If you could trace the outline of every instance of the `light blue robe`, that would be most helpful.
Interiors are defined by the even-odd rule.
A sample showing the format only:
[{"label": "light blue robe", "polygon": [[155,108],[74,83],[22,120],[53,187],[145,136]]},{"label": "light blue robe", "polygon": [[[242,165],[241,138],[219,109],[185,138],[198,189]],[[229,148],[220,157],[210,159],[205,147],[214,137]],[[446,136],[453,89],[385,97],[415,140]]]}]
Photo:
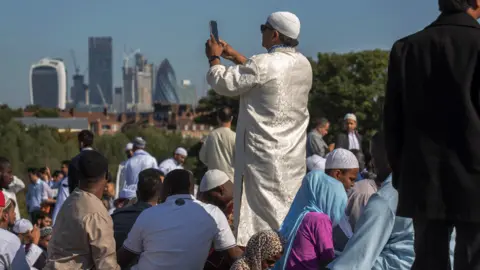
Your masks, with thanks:
[{"label": "light blue robe", "polygon": [[414,234],[413,223],[410,218],[396,217],[396,212],[398,201],[398,194],[391,182],[391,176],[382,184],[379,191],[371,197],[356,225],[355,231],[354,235],[350,239],[341,255],[329,264],[328,268],[335,270],[365,270],[369,269],[376,270],[410,270],[415,258],[414,249]]},{"label": "light blue robe", "polygon": [[295,197],[288,213],[280,228],[280,234],[286,241],[284,255],[276,264],[274,269],[279,270],[285,269],[285,264],[290,252],[298,229],[307,213],[312,212],[318,212],[326,214],[332,221],[333,228],[345,219],[345,211],[348,199],[344,187],[341,182],[329,176],[322,171],[314,170],[307,174],[303,179],[302,184]]}]

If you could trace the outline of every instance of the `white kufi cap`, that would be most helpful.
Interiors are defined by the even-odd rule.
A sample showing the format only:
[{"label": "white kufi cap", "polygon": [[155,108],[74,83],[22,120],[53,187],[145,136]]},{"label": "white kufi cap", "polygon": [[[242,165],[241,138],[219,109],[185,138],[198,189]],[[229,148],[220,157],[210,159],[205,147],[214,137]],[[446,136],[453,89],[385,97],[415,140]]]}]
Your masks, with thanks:
[{"label": "white kufi cap", "polygon": [[132,199],[136,197],[136,193],[137,187],[136,185],[129,185],[120,191],[119,196],[120,199]]},{"label": "white kufi cap", "polygon": [[357,118],[356,118],[355,114],[351,113],[349,113],[345,115],[344,120],[352,120],[356,122],[357,122]]},{"label": "white kufi cap", "polygon": [[324,171],[325,169],[326,159],[318,155],[313,155],[307,158],[307,167],[309,171],[316,170],[320,170]]},{"label": "white kufi cap", "polygon": [[33,229],[33,225],[32,224],[29,220],[25,219],[21,219],[16,221],[12,229],[15,233],[20,234],[27,233],[31,231]]},{"label": "white kufi cap", "polygon": [[145,148],[146,144],[146,142],[143,138],[139,137],[136,137],[133,141],[133,145],[138,148],[142,149]]},{"label": "white kufi cap", "polygon": [[133,149],[133,143],[127,143],[126,148],[125,146],[125,151],[129,151]]},{"label": "white kufi cap", "polygon": [[350,151],[345,149],[339,148],[331,152],[326,156],[326,160],[325,169],[352,169],[359,168],[359,164],[357,159],[355,155]]},{"label": "white kufi cap", "polygon": [[267,23],[271,26],[276,30],[282,34],[293,39],[297,39],[300,33],[300,28],[301,26],[299,18],[294,14],[290,12],[273,12],[267,19]]},{"label": "white kufi cap", "polygon": [[178,154],[184,156],[188,156],[188,153],[186,149],[181,147],[180,147],[175,150],[175,154]]},{"label": "white kufi cap", "polygon": [[228,181],[230,180],[228,176],[225,172],[215,169],[211,169],[213,170],[208,170],[203,177],[200,184],[199,189],[200,192],[205,192],[222,185]]}]

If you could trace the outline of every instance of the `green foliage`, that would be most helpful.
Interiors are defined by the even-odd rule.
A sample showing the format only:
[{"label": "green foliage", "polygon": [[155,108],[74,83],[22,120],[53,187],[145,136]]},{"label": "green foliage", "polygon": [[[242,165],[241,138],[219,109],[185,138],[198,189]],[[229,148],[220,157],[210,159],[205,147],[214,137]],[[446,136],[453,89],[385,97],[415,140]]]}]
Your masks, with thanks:
[{"label": "green foliage", "polygon": [[355,113],[358,119],[360,132],[368,136],[375,132],[380,126],[381,111],[383,106],[384,88],[386,84],[386,73],[388,65],[388,51],[374,50],[372,51],[363,51],[344,54],[326,53],[318,53],[318,61],[312,61],[312,65],[314,72],[314,79],[309,101],[309,109],[313,119],[322,116],[329,118],[332,123],[332,134],[335,134],[341,130],[343,117],[347,113]]},{"label": "green foliage", "polygon": [[[197,117],[195,120],[198,123],[205,124],[213,126],[217,125],[216,111],[221,109],[224,107],[228,107],[232,108],[232,112],[234,116],[238,115],[239,103],[239,97],[227,97],[216,94],[213,90],[209,90],[206,97],[201,98],[197,108],[197,112],[207,112],[208,114]],[[236,126],[236,121],[237,119],[235,116],[232,122],[232,126]]]},{"label": "green foliage", "polygon": [[[11,118],[23,115],[17,110],[12,110],[5,106],[0,108],[0,136],[3,140],[0,144],[0,156],[4,156],[11,161],[15,175],[24,180],[25,184],[28,185],[28,180],[26,176],[26,171],[28,167],[50,167],[52,172],[59,169],[63,160],[70,159],[78,153],[77,134],[69,132],[59,133],[54,129],[46,127],[30,127],[27,129],[22,125]],[[124,152],[125,146],[133,137],[142,136],[147,142],[146,150],[155,157],[160,162],[167,158],[171,157],[176,147],[182,146],[188,149],[199,141],[192,139],[183,139],[180,133],[164,131],[154,127],[143,128],[139,127],[134,127],[126,130],[125,133],[118,133],[114,135],[109,135],[97,136],[95,139],[94,148],[105,155],[109,161],[109,169],[113,176],[116,177],[118,166],[126,157]],[[22,211],[22,216],[26,216],[26,212],[24,202],[24,192],[17,195]],[[186,169],[195,170],[194,165],[196,161],[195,157],[187,158],[185,166]]]},{"label": "green foliage", "polygon": [[1,105],[0,108],[0,125],[3,123],[8,123],[12,118],[17,117],[23,117],[23,111],[22,109],[18,109],[14,110],[10,109],[7,105]]},{"label": "green foliage", "polygon": [[[313,85],[309,95],[309,109],[312,122],[319,117],[327,117],[331,122],[330,137],[326,139],[333,143],[333,138],[342,128],[343,118],[346,113],[355,113],[358,119],[360,132],[370,137],[380,126],[384,95],[384,89],[386,82],[386,72],[388,65],[388,52],[381,50],[371,50],[343,54],[329,53],[318,53],[318,60],[310,59],[313,71]],[[205,98],[201,99],[199,107],[202,111],[213,112],[228,103],[238,113],[238,98],[221,97],[211,89]],[[215,123],[214,114],[195,119],[201,123]]]},{"label": "green foliage", "polygon": [[34,113],[35,118],[36,117],[41,118],[55,118],[59,117],[59,113],[58,110],[52,109],[48,109],[42,108],[38,110]]},{"label": "green foliage", "polygon": [[42,108],[38,105],[27,105],[25,109],[26,112],[32,112],[34,113],[33,116],[41,118],[54,118],[59,117],[59,113],[58,109],[46,108]]}]

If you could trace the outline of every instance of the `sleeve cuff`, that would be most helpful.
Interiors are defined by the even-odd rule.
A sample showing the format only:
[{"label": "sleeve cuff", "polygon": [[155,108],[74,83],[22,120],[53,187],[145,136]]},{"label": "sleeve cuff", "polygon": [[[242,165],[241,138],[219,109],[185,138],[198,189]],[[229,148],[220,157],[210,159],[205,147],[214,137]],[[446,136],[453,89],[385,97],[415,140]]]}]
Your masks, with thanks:
[{"label": "sleeve cuff", "polygon": [[216,252],[217,251],[219,252],[224,251],[230,249],[236,246],[236,244],[234,244],[226,247],[214,248]]},{"label": "sleeve cuff", "polygon": [[217,72],[216,71],[221,69],[225,69],[225,66],[221,64],[219,64],[211,66],[207,74],[210,76],[214,74],[211,73]]},{"label": "sleeve cuff", "polygon": [[125,245],[123,245],[123,248],[132,253],[137,254],[135,255],[140,255],[141,251],[136,251],[130,248]]}]

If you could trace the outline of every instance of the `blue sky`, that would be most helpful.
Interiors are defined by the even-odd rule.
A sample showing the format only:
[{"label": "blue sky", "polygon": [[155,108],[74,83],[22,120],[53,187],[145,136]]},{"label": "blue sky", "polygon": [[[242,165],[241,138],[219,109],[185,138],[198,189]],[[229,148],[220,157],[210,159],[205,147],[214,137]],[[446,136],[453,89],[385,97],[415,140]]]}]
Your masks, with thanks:
[{"label": "blue sky", "polygon": [[0,1],[0,103],[6,103],[13,107],[24,106],[28,101],[28,77],[30,65],[44,57],[59,57],[65,60],[69,75],[75,73],[69,50],[75,50],[78,63],[83,71],[88,65],[88,36],[112,36],[114,48],[114,84],[121,87],[121,69],[124,46],[135,49],[139,48],[149,61],[159,64],[164,58],[168,58],[176,72],[177,80],[190,79],[196,85],[198,93],[203,93],[207,87],[203,76],[209,67],[204,55],[204,45],[209,33],[208,23],[210,19],[218,20],[219,35],[246,56],[264,52],[261,46],[259,27],[270,13],[277,11],[292,11],[301,19],[300,49],[306,56],[315,56],[317,52],[342,52],[376,48],[389,49],[395,40],[423,28],[438,16],[437,0],[347,0],[343,1],[311,0],[243,0],[239,1],[201,0],[86,0],[80,1],[50,0],[46,1],[22,0],[18,1]]}]

